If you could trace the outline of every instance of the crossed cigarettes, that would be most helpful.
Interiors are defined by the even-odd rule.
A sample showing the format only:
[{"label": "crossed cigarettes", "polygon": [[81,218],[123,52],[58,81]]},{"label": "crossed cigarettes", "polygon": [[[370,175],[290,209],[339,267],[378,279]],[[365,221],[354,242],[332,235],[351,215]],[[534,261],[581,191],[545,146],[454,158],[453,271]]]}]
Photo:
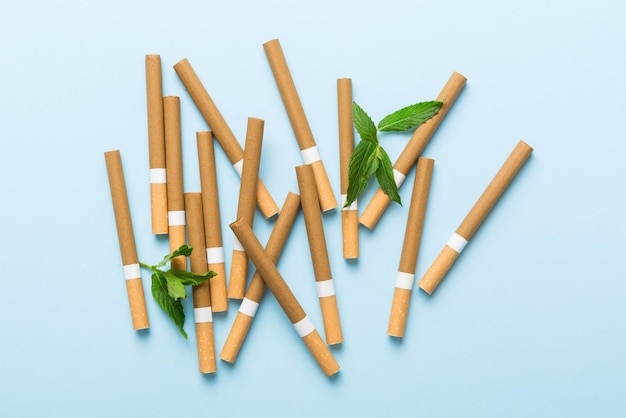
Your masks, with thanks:
[{"label": "crossed cigarettes", "polygon": [[336,374],[340,368],[329,349],[322,339],[298,301],[291,291],[270,257],[259,242],[251,228],[245,221],[239,220],[229,225],[237,237],[268,287],[271,291],[301,338],[324,373],[328,376]]}]

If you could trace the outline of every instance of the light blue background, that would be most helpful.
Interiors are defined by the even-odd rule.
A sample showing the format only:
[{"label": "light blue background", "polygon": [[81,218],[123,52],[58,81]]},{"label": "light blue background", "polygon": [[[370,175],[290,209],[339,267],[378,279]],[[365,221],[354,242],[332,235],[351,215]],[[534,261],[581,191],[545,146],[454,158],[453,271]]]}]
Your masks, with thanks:
[{"label": "light blue background", "polygon": [[[626,66],[624,8],[614,1],[403,1],[369,2],[319,0],[314,2],[117,1],[7,1],[0,6],[0,175],[3,269],[0,275],[0,409],[8,417],[302,416],[549,417],[624,416],[626,409],[626,286],[623,268],[625,241]],[[373,232],[361,227],[361,259],[354,264],[342,260],[339,212],[323,216],[345,339],[341,347],[332,349],[343,370],[332,380],[322,374],[271,295],[265,299],[234,367],[218,360],[218,373],[208,377],[198,374],[194,335],[185,342],[147,293],[151,329],[145,336],[132,331],[103,155],[104,150],[121,149],[140,260],[157,261],[168,251],[167,241],[150,234],[144,55],[162,55],[165,95],[181,95],[186,191],[199,191],[195,131],[208,129],[171,67],[184,56],[191,62],[241,143],[248,115],[266,119],[261,175],[280,206],[288,191],[298,191],[293,167],[302,161],[261,44],[279,37],[337,197],[339,192],[336,99],[336,78],[352,77],[355,99],[377,120],[395,109],[417,101],[434,99],[453,70],[469,78],[466,87],[423,154],[436,162],[416,276],[422,275],[520,138],[536,150],[432,298],[415,290],[405,340],[389,339],[386,329],[414,172],[400,191],[406,206],[391,206]],[[322,327],[303,221],[299,217],[278,267],[318,328]],[[235,220],[238,180],[221,149],[216,150],[227,267],[233,238],[226,224]],[[216,348],[220,352],[239,304],[231,302],[228,314],[215,316]],[[389,134],[380,139],[394,161],[409,136]],[[264,243],[273,225],[257,214],[255,230]],[[361,210],[375,191],[370,186],[361,200]]]}]

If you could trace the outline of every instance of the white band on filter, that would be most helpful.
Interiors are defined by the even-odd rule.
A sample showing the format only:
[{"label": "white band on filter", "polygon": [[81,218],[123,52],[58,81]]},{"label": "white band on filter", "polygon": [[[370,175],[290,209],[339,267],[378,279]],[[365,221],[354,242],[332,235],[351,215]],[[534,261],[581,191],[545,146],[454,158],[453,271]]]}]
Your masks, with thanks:
[{"label": "white band on filter", "polygon": [[245,252],[245,250],[236,236],[234,237],[233,246],[233,250],[239,251],[241,252]]},{"label": "white band on filter", "polygon": [[393,172],[394,180],[396,184],[397,188],[398,186],[399,188],[404,181],[406,177],[406,175],[405,175],[396,169],[394,167]]},{"label": "white band on filter", "polygon": [[315,329],[312,323],[308,317],[309,316],[305,316],[303,319],[293,325],[295,328],[299,336],[302,338],[308,335],[314,331]]},{"label": "white band on filter", "polygon": [[223,247],[213,247],[209,248],[206,248],[207,263],[210,264],[215,264],[224,263],[224,252]]},{"label": "white band on filter", "polygon": [[398,271],[396,281],[395,287],[401,289],[412,290],[414,281],[414,274],[402,272]]},{"label": "white band on filter", "polygon": [[321,157],[319,152],[317,146],[315,146],[302,150],[301,151],[302,157],[305,164],[310,164],[321,160]]},{"label": "white band on filter", "polygon": [[342,210],[358,210],[357,205],[357,199],[354,200],[348,207],[344,207],[345,204],[347,200],[347,194],[341,194],[340,199],[341,197],[341,204]]},{"label": "white band on filter", "polygon": [[239,310],[241,313],[246,315],[250,317],[254,317],[256,314],[257,310],[260,304],[250,299],[244,297],[241,303]]},{"label": "white band on filter", "polygon": [[153,184],[162,184],[166,183],[166,169],[164,168],[152,168],[154,169],[150,169],[150,183]]},{"label": "white band on filter", "polygon": [[242,174],[243,164],[243,159],[242,159],[237,162],[233,164],[233,166],[236,171],[239,175],[241,178]]},{"label": "white band on filter", "polygon": [[332,296],[335,295],[335,291],[333,282],[332,278],[328,280],[322,281],[316,281],[317,292],[319,298]]},{"label": "white band on filter", "polygon": [[184,209],[179,211],[169,211],[168,214],[168,225],[171,226],[185,226],[185,213]]},{"label": "white band on filter", "polygon": [[446,245],[448,246],[458,253],[462,253],[461,252],[467,244],[469,242],[468,241],[460,235],[455,232],[448,241]]},{"label": "white band on filter", "polygon": [[125,280],[130,280],[134,279],[141,278],[140,269],[140,265],[136,263],[134,264],[124,265],[123,268],[124,272]]},{"label": "white band on filter", "polygon": [[195,323],[208,323],[213,321],[212,314],[212,308],[210,307],[203,307],[201,308],[194,308],[194,313]]}]

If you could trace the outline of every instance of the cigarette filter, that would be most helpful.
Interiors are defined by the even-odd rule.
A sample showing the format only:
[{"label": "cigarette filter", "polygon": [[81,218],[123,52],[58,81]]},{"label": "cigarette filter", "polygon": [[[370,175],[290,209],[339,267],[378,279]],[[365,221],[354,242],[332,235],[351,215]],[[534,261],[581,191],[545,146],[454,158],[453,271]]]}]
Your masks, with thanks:
[{"label": "cigarette filter", "polygon": [[221,221],[214,149],[213,137],[210,131],[196,133],[199,161],[199,166],[202,195],[203,218],[205,231],[206,249],[206,256],[209,270],[216,272],[216,276],[209,281],[212,308],[214,313],[226,311],[228,307],[224,253],[221,228]]},{"label": "cigarette filter", "polygon": [[337,207],[337,203],[313,135],[310,128],[281,47],[278,38],[264,43],[264,48],[286,110],[300,148],[304,163],[312,165],[314,170],[321,210],[326,211]]},{"label": "cigarette filter", "polygon": [[[168,168],[168,185],[167,189],[168,201],[168,222],[169,232],[170,252],[173,252],[186,242],[184,196],[183,175],[182,158],[181,127],[180,112],[180,99],[176,96],[167,96],[163,98],[164,110],[165,143],[166,149],[166,165]],[[187,261],[185,256],[179,256],[171,260],[171,267],[182,270],[187,270]]]},{"label": "cigarette filter", "polygon": [[[249,118],[248,122],[244,153],[244,161],[241,179],[237,218],[246,221],[252,227],[254,218],[255,198],[255,193],[257,186],[263,136],[264,120],[255,118]],[[245,292],[247,275],[248,271],[248,257],[235,236],[231,264],[230,280],[228,290],[228,297],[235,299],[243,299]]]},{"label": "cigarette filter", "polygon": [[152,234],[168,234],[166,170],[163,105],[161,60],[159,55],[146,55],[145,63],[146,75],[147,111],[150,179]]},{"label": "cigarette filter", "polygon": [[[216,361],[214,345],[214,337],[211,302],[210,287],[208,281],[192,287],[194,308],[194,315],[199,365],[200,373],[216,373]],[[204,232],[202,198],[201,193],[184,193],[188,229],[189,243],[193,250],[190,258],[191,272],[198,274],[203,274],[207,272],[206,246]]]},{"label": "cigarette filter", "polygon": [[336,374],[340,368],[329,349],[324,343],[319,334],[295,297],[269,256],[263,248],[249,225],[245,221],[239,220],[229,225],[232,229],[265,282],[286,314],[298,334],[301,338],[324,373],[328,376]]},{"label": "cigarette filter", "polygon": [[104,152],[108,175],[119,243],[131,315],[134,330],[149,329],[149,323],[137,254],[125,183],[122,164],[119,150]]},{"label": "cigarette filter", "polygon": [[[416,162],[418,158],[464,86],[466,81],[464,76],[456,72],[454,72],[445,85],[436,99],[444,103],[436,115],[418,127],[399,156],[393,167],[395,181],[398,187],[400,187],[409,171]],[[359,222],[372,230],[391,201],[389,197],[379,188],[361,215]]]},{"label": "cigarette filter", "polygon": [[301,196],[301,201],[315,276],[317,291],[322,313],[327,344],[337,344],[343,341],[342,333],[334,286],[330,267],[321,214],[319,209],[319,205],[313,170],[310,165],[296,166],[296,174]]},{"label": "cigarette filter", "polygon": [[[234,363],[244,341],[255,316],[260,303],[265,292],[266,286],[258,271],[256,271],[253,276],[239,309],[228,336],[220,354],[221,359],[230,363]],[[289,192],[287,197],[277,218],[273,229],[268,240],[265,250],[275,265],[279,258],[299,209],[300,205],[300,199],[299,195]]]},{"label": "cigarette filter", "polygon": [[[174,65],[174,69],[203,117],[210,127],[234,168],[240,176],[242,175],[243,152],[242,148],[229,127],[187,59],[183,59]],[[278,213],[279,209],[263,182],[259,179],[256,199],[260,210],[266,218],[270,218]]]},{"label": "cigarette filter", "polygon": [[396,337],[404,337],[414,279],[415,271],[420,244],[432,176],[434,160],[426,158],[419,158],[413,188],[400,260],[394,292],[388,327],[388,335]]},{"label": "cigarette filter", "polygon": [[529,157],[533,150],[530,146],[523,141],[519,142],[483,193],[439,254],[417,285],[428,294],[432,294],[461,252],[520,169]]},{"label": "cigarette filter", "polygon": [[358,213],[357,200],[347,207],[344,207],[347,198],[349,162],[354,149],[354,133],[352,111],[352,81],[348,78],[337,79],[338,113],[339,141],[340,167],[340,175],[342,218],[343,257],[346,259],[355,259],[359,257]]}]

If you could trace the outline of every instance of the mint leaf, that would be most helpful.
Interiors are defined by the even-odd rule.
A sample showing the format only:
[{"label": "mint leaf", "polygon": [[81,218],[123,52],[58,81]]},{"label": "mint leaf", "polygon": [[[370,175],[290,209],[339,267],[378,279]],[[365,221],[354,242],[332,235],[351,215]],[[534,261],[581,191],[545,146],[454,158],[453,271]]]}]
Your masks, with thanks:
[{"label": "mint leaf", "polygon": [[176,250],[170,254],[166,255],[161,262],[153,267],[157,268],[165,266],[169,262],[174,258],[180,256],[189,257],[194,249],[186,244],[183,244]]},{"label": "mint leaf", "polygon": [[186,286],[189,285],[197,286],[216,276],[218,274],[213,271],[209,271],[205,273],[201,274],[194,273],[184,270],[174,269],[170,269],[169,272],[176,276],[181,283]]},{"label": "mint leaf", "polygon": [[176,300],[186,298],[186,293],[185,286],[181,282],[179,278],[174,274],[173,274],[171,269],[162,273],[166,280],[167,284],[167,290],[170,297]]},{"label": "mint leaf", "polygon": [[397,185],[394,178],[393,171],[393,167],[390,158],[384,149],[381,146],[378,153],[379,164],[376,173],[377,180],[383,192],[389,196],[391,200],[401,205],[402,204]]},{"label": "mint leaf", "polygon": [[189,338],[183,328],[185,317],[183,307],[181,301],[174,299],[169,295],[167,281],[163,273],[159,271],[154,273],[152,276],[152,295],[159,305],[168,315],[174,322],[185,339]]},{"label": "mint leaf", "polygon": [[367,113],[354,101],[352,108],[354,125],[362,140],[378,144],[378,136],[376,127],[374,123]]},{"label": "mint leaf", "polygon": [[351,156],[348,169],[348,177],[349,179],[345,207],[349,206],[362,192],[365,188],[369,179],[378,167],[377,149],[381,147],[378,144],[365,140],[358,143]]},{"label": "mint leaf", "polygon": [[437,114],[443,103],[438,101],[430,101],[426,102],[421,102],[403,108],[385,117],[378,123],[378,131],[405,131],[417,127]]}]

